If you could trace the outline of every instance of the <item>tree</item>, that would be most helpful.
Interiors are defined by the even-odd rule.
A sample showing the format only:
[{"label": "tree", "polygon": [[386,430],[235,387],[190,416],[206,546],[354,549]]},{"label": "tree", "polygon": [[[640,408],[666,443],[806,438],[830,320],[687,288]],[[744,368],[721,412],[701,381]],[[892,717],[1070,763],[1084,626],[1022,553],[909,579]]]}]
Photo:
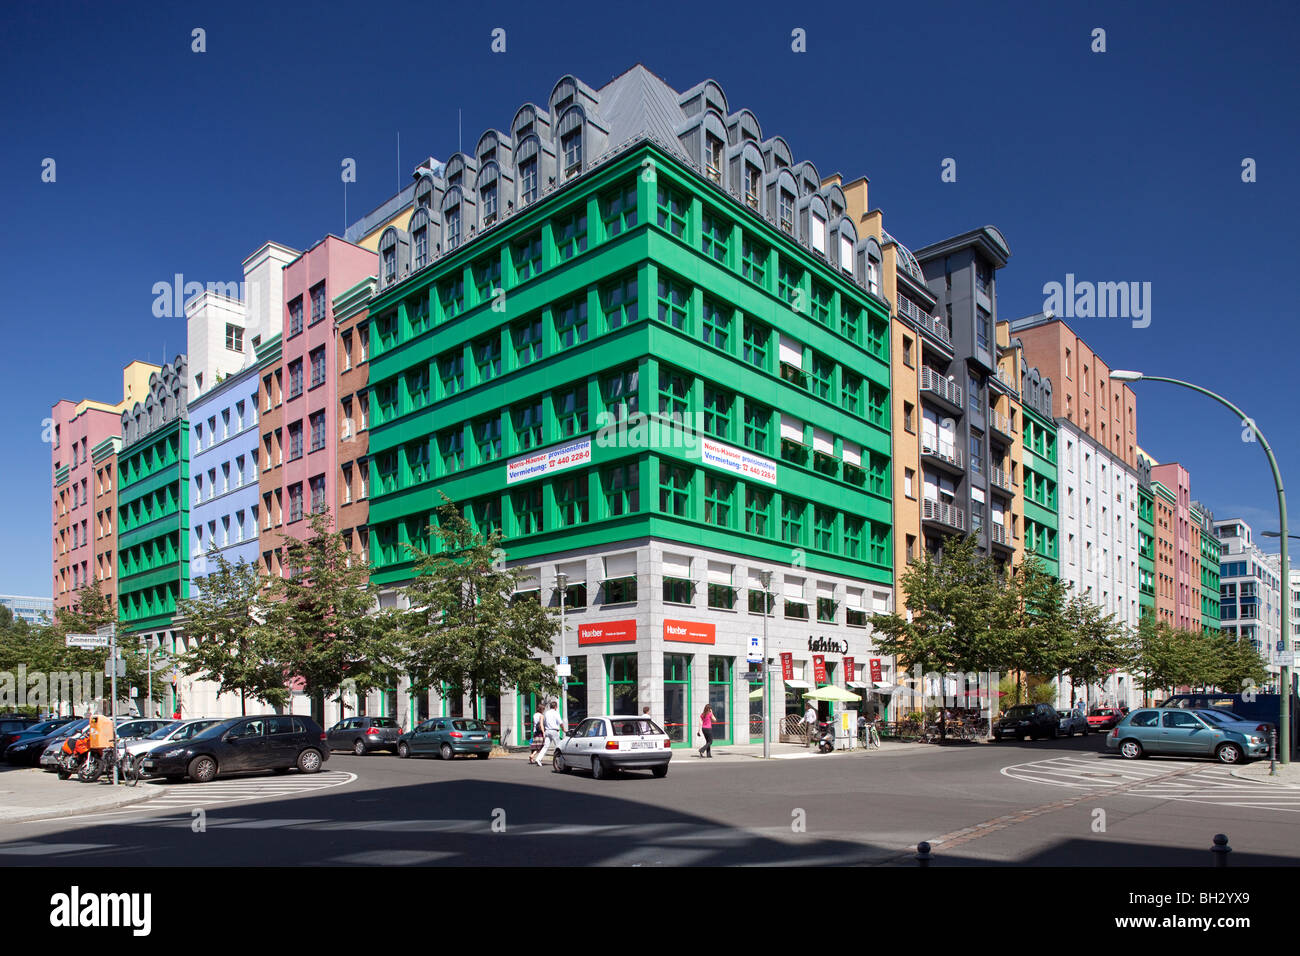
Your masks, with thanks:
[{"label": "tree", "polygon": [[1134,663],[1142,674],[1140,682],[1147,697],[1153,689],[1169,690],[1177,685],[1193,683],[1198,672],[1194,636],[1150,615],[1144,615],[1140,621],[1137,632],[1137,647]]},{"label": "tree", "polygon": [[1016,699],[1020,698],[1020,679],[1023,672],[1041,680],[1059,671],[1070,650],[1072,636],[1064,618],[1065,599],[1068,586],[1055,576],[1047,573],[1037,556],[1031,554],[1013,569],[1000,595],[1001,610],[999,616],[1006,631],[1007,643],[1003,664],[1015,665],[1017,686]]},{"label": "tree", "polygon": [[1075,684],[1081,684],[1086,688],[1105,679],[1112,671],[1130,666],[1134,659],[1134,649],[1124,626],[1111,614],[1104,614],[1100,607],[1081,595],[1072,595],[1063,608],[1064,627],[1070,638],[1060,664],[1061,673],[1070,677],[1072,701],[1075,696]]},{"label": "tree", "polygon": [[176,662],[182,673],[218,684],[218,694],[238,693],[242,714],[247,714],[247,696],[275,707],[284,706],[291,699],[283,665],[275,659],[273,642],[266,626],[265,590],[269,583],[256,566],[243,561],[233,565],[222,555],[214,554],[215,567],[209,574],[194,581],[195,596],[178,602],[176,618],[190,636],[189,648]]},{"label": "tree", "polygon": [[[100,627],[117,623],[117,611],[108,597],[101,592],[98,580],[78,590],[71,608],[56,608],[55,621],[48,630],[46,650],[41,661],[47,675],[59,672],[102,674],[109,656],[108,649],[66,648],[65,638],[68,634],[81,633],[94,634]],[[122,630],[119,626],[116,633],[115,642],[119,656],[125,663],[125,676],[117,678],[119,696],[133,686],[143,689],[149,686],[147,659],[141,635]],[[162,686],[154,686],[154,701],[161,698]],[[75,711],[75,701],[69,701],[71,705]]]},{"label": "tree", "polygon": [[1220,633],[1207,635],[1204,642],[1206,652],[1203,656],[1203,685],[1215,687],[1226,693],[1236,694],[1244,692],[1247,687],[1263,685],[1269,679],[1266,666],[1252,641],[1241,639],[1233,634]]},{"label": "tree", "polygon": [[347,681],[362,690],[391,686],[397,675],[392,662],[392,647],[378,616],[372,613],[376,605],[368,585],[369,565],[355,558],[340,534],[332,529],[329,514],[320,511],[311,516],[309,534],[304,540],[286,536],[285,559],[289,575],[273,578],[267,593],[266,630],[268,655],[281,665],[284,679],[311,696],[312,717],[323,723],[325,697]]},{"label": "tree", "polygon": [[523,567],[507,568],[499,531],[485,538],[470,526],[458,508],[444,496],[432,532],[435,549],[428,553],[415,544],[406,546],[415,562],[416,577],[403,589],[410,609],[399,613],[402,632],[403,661],[414,685],[425,686],[442,683],[469,693],[475,703],[484,690],[524,687],[553,692],[559,687],[554,667],[542,665],[540,656],[552,652],[559,625],[555,613],[532,599],[515,597],[518,586],[526,571]]}]

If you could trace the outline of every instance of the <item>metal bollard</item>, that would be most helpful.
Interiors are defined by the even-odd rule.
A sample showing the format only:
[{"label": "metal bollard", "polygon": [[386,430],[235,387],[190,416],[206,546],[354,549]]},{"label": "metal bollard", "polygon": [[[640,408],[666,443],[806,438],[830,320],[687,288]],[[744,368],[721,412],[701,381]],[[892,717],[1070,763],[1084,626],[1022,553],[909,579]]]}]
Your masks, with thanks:
[{"label": "metal bollard", "polygon": [[917,844],[917,851],[915,858],[919,866],[924,868],[929,866],[933,858],[931,854],[931,848],[928,842],[923,841]]},{"label": "metal bollard", "polygon": [[1216,834],[1213,839],[1212,853],[1214,854],[1214,866],[1217,868],[1223,868],[1227,866],[1227,854],[1231,853],[1231,848],[1228,844],[1228,837],[1224,834]]},{"label": "metal bollard", "polygon": [[1270,727],[1270,776],[1276,776],[1277,741],[1277,731],[1275,727]]}]

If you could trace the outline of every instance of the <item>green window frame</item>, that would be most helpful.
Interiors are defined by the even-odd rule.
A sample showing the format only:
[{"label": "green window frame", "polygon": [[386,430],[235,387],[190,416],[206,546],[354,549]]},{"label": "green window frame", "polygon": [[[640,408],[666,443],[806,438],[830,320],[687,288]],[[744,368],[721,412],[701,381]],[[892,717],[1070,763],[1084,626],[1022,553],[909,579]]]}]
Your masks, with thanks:
[{"label": "green window frame", "polygon": [[406,371],[404,381],[408,402],[408,409],[413,411],[422,408],[428,404],[430,386],[429,366],[421,365]]},{"label": "green window frame", "polygon": [[566,389],[556,392],[552,399],[561,437],[572,437],[586,431],[589,425],[587,383],[583,380]]},{"label": "green window frame", "polygon": [[818,623],[835,623],[836,615],[838,604],[833,598],[818,596],[816,600],[816,610]]},{"label": "green window frame", "polygon": [[883,428],[888,428],[887,410],[888,402],[888,390],[882,386],[870,382],[868,389],[868,420],[873,424]]},{"label": "green window frame", "polygon": [[633,182],[605,193],[601,200],[602,219],[604,224],[606,237],[611,238],[637,226],[637,184]]},{"label": "green window frame", "polygon": [[712,475],[705,475],[705,522],[720,527],[731,528],[732,502],[736,483],[729,479]]},{"label": "green window frame", "polygon": [[845,370],[842,375],[841,384],[841,403],[843,408],[853,414],[861,416],[862,412],[862,377]]},{"label": "green window frame", "polygon": [[744,426],[743,441],[744,445],[754,451],[761,453],[767,453],[769,449],[773,413],[771,409],[756,402],[746,402],[744,410]]},{"label": "green window frame", "polygon": [[690,292],[686,286],[665,274],[661,273],[658,278],[658,317],[660,321],[680,331],[688,331],[689,308]]},{"label": "green window frame", "polygon": [[663,659],[665,692],[664,730],[674,746],[689,746],[691,742],[689,731],[691,716],[691,654],[665,654]]},{"label": "green window frame", "polygon": [[612,331],[637,321],[639,317],[638,302],[638,285],[636,275],[630,275],[604,287],[601,292],[602,309],[607,329]]},{"label": "green window frame", "polygon": [[511,332],[516,368],[524,367],[540,359],[543,353],[542,321],[540,316],[535,316],[513,326]]},{"label": "green window frame", "polygon": [[777,296],[793,307],[800,281],[795,268],[791,262],[783,257],[779,257],[777,275]]},{"label": "green window frame", "polygon": [[703,428],[705,432],[725,441],[730,441],[733,394],[712,384],[705,384],[703,398],[704,405]]},{"label": "green window frame", "polygon": [[543,528],[543,499],[542,488],[539,484],[511,492],[512,509],[518,534],[523,535],[542,532]]},{"label": "green window frame", "polygon": [[562,528],[573,527],[587,522],[589,518],[588,481],[585,472],[559,479],[554,482],[554,488],[559,522],[558,527]]},{"label": "green window frame", "polygon": [[429,444],[427,439],[407,444],[404,448],[407,471],[407,485],[413,485],[419,484],[433,477],[431,465]]},{"label": "green window frame", "polygon": [[660,499],[659,504],[661,512],[679,517],[690,517],[690,500],[691,470],[683,466],[661,462],[660,467]]},{"label": "green window frame", "polygon": [[441,388],[441,394],[444,399],[455,395],[464,389],[465,385],[463,348],[459,348],[451,352],[445,353],[437,359]]},{"label": "green window frame", "polygon": [[476,500],[470,504],[471,520],[477,532],[482,535],[485,539],[503,531],[501,508],[501,499],[495,496]]},{"label": "green window frame", "polygon": [[868,459],[868,469],[869,489],[872,493],[883,497],[888,496],[889,480],[889,460],[887,456],[871,452]]},{"label": "green window frame", "polygon": [[659,397],[658,412],[674,421],[684,422],[689,408],[689,402],[692,384],[692,377],[681,371],[667,366],[661,366],[659,372]]},{"label": "green window frame", "polygon": [[608,707],[606,713],[619,715],[639,713],[639,685],[637,661],[637,655],[632,653],[606,655]]},{"label": "green window frame", "polygon": [[873,313],[869,313],[867,323],[867,350],[879,360],[889,362],[888,322]]},{"label": "green window frame", "polygon": [[585,251],[588,246],[588,229],[587,216],[584,208],[570,215],[553,221],[552,228],[558,256],[561,261],[566,261]]},{"label": "green window frame", "polygon": [[639,411],[639,370],[633,367],[617,371],[601,380],[601,397],[609,423],[621,421]]},{"label": "green window frame", "polygon": [[584,295],[556,306],[553,311],[553,319],[557,338],[563,350],[589,341],[588,303]]},{"label": "green window frame", "polygon": [[744,361],[764,371],[768,370],[769,364],[769,353],[771,341],[771,328],[758,320],[746,318],[743,325],[743,351],[742,356]]},{"label": "green window frame", "polygon": [[393,450],[372,457],[372,466],[375,470],[371,485],[378,494],[385,494],[396,490],[398,486],[399,475],[398,452]]},{"label": "green window frame", "polygon": [[372,354],[386,350],[394,346],[398,340],[398,318],[396,310],[380,316],[372,323],[375,339]]},{"label": "green window frame", "polygon": [[742,241],[741,270],[742,276],[749,281],[760,287],[765,287],[766,271],[769,252],[766,246],[746,235]]},{"label": "green window frame", "polygon": [[707,606],[712,609],[734,610],[737,598],[737,588],[732,585],[719,584],[710,582],[707,588]]},{"label": "green window frame", "polygon": [[517,283],[521,283],[540,274],[542,265],[542,237],[540,232],[536,232],[512,246],[512,261],[514,266]]},{"label": "green window frame", "polygon": [[781,512],[781,540],[789,544],[798,545],[803,544],[806,503],[800,499],[789,496],[783,497]]},{"label": "green window frame", "polygon": [[688,578],[679,578],[664,575],[662,585],[662,598],[665,603],[686,604],[693,604],[694,582]]},{"label": "green window frame", "polygon": [[502,431],[500,417],[495,415],[475,421],[473,428],[480,463],[492,462],[502,456]]},{"label": "green window frame", "polygon": [[657,225],[679,239],[685,238],[688,203],[685,195],[661,183],[657,186],[656,197],[657,215],[656,219]]},{"label": "green window frame", "polygon": [[464,429],[458,425],[438,433],[437,439],[443,474],[453,473],[463,468],[465,463],[464,452]]},{"label": "green window frame", "polygon": [[771,510],[772,493],[749,485],[746,489],[745,512],[745,532],[766,537]]},{"label": "green window frame", "polygon": [[844,515],[844,555],[849,558],[860,559],[862,555],[862,544],[864,519]]},{"label": "green window frame", "polygon": [[814,351],[812,355],[808,379],[808,388],[814,395],[823,399],[830,400],[833,384],[835,363],[831,359]]},{"label": "green window frame", "polygon": [[628,576],[619,578],[607,579],[602,582],[604,590],[604,604],[633,603],[638,602],[638,582],[636,576]]},{"label": "green window frame", "polygon": [[408,337],[412,338],[428,330],[431,326],[431,316],[429,299],[426,295],[413,298],[407,301],[406,308],[408,330]]},{"label": "green window frame", "polygon": [[840,324],[841,334],[856,344],[859,340],[859,335],[861,311],[857,306],[851,304],[841,309]]},{"label": "green window frame", "polygon": [[375,424],[381,424],[397,417],[399,412],[398,384],[395,379],[376,385],[371,393],[375,401]]},{"label": "green window frame", "polygon": [[701,226],[701,248],[706,255],[721,263],[726,264],[729,248],[729,243],[732,227],[728,221],[712,211],[707,211],[702,215]]},{"label": "green window frame", "polygon": [[734,687],[732,658],[710,655],[708,662],[708,682],[709,702],[713,709],[713,743],[721,745],[730,745],[733,740],[734,720],[732,707]]},{"label": "green window frame", "polygon": [[535,400],[525,404],[517,405],[513,408],[511,414],[516,446],[520,450],[526,451],[541,446],[543,439],[543,406],[540,400]]},{"label": "green window frame", "polygon": [[702,336],[704,343],[724,351],[728,350],[732,318],[729,310],[723,308],[717,302],[706,296],[703,300],[702,331]]},{"label": "green window frame", "polygon": [[459,315],[464,310],[464,284],[463,277],[458,273],[438,285],[438,294],[441,310],[442,320],[446,321]]},{"label": "green window frame", "polygon": [[640,512],[639,489],[639,466],[635,461],[605,469],[601,478],[607,516],[616,517]]},{"label": "green window frame", "polygon": [[836,514],[833,509],[814,506],[814,547],[819,550],[830,552],[835,552],[835,524]]},{"label": "green window frame", "polygon": [[809,299],[811,316],[817,321],[825,325],[829,325],[831,312],[831,293],[829,289],[820,283],[813,281],[810,286],[810,292]]},{"label": "green window frame", "polygon": [[477,373],[477,381],[481,384],[492,380],[501,374],[502,366],[502,357],[501,340],[499,334],[495,333],[487,337],[475,341],[471,347]]},{"label": "green window frame", "polygon": [[473,267],[473,272],[478,304],[483,304],[492,300],[497,290],[501,288],[501,261],[499,253],[477,263]]}]

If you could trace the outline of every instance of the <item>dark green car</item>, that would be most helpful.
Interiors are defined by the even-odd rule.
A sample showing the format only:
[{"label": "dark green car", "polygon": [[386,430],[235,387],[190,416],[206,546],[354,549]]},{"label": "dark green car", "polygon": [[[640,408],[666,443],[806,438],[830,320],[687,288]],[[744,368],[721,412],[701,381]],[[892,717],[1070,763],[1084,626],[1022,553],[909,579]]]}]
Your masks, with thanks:
[{"label": "dark green car", "polygon": [[492,748],[491,730],[480,720],[453,716],[427,719],[398,738],[397,751],[399,757],[404,758],[421,754],[438,754],[443,760],[449,760],[460,754],[473,754],[480,759],[488,759]]}]

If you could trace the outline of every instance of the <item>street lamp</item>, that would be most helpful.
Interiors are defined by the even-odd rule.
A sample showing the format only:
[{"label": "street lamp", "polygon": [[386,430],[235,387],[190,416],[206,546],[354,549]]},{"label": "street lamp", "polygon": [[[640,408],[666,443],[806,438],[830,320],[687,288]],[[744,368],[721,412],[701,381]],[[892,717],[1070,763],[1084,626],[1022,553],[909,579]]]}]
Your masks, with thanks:
[{"label": "street lamp", "polygon": [[763,587],[764,608],[763,612],[762,673],[762,706],[761,711],[763,731],[763,758],[770,758],[769,698],[769,680],[768,676],[769,668],[767,648],[768,638],[768,617],[771,601],[769,592],[772,574],[770,570],[760,571],[760,580]]},{"label": "street lamp", "polygon": [[[559,590],[560,600],[561,633],[560,638],[560,660],[567,662],[565,614],[567,590],[567,572],[559,571],[556,576],[557,586]],[[561,728],[567,728],[567,680],[566,676],[560,676],[560,709]]]},{"label": "street lamp", "polygon": [[[1183,386],[1215,400],[1233,412],[1244,425],[1248,425],[1263,449],[1271,469],[1278,500],[1280,531],[1280,575],[1283,587],[1289,589],[1288,529],[1285,492],[1278,464],[1269,443],[1254,421],[1227,399],[1209,390],[1182,380],[1157,376],[1149,376],[1137,371],[1116,370],[1111,372],[1110,379],[1123,382],[1158,381]],[[1279,741],[1281,753],[1281,763],[1290,764],[1291,737],[1290,718],[1291,666],[1284,657],[1281,664],[1280,683]],[[1289,642],[1289,599],[1281,602],[1281,632],[1285,640]]]},{"label": "street lamp", "polygon": [[[1261,533],[1263,536],[1275,538],[1280,538],[1281,536],[1280,531],[1262,531]],[[1288,535],[1288,538],[1296,540],[1300,540],[1300,535]]]}]

